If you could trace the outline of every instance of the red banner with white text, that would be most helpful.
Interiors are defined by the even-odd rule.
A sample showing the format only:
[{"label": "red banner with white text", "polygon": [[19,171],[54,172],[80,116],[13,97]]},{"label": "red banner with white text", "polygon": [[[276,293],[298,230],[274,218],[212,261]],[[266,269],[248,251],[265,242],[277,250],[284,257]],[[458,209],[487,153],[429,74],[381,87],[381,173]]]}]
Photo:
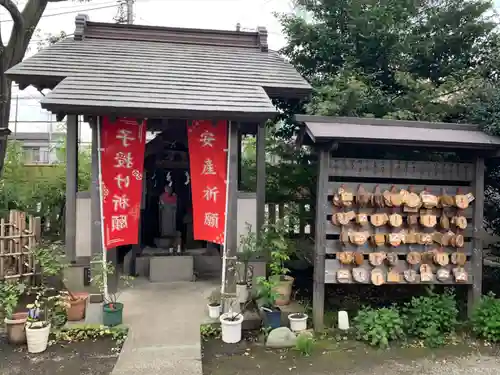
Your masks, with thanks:
[{"label": "red banner with white text", "polygon": [[106,250],[119,246],[138,243],[139,235],[140,210],[142,197],[144,156],[146,136],[146,122],[138,123],[136,119],[120,118],[113,122],[103,116],[100,127],[101,165],[102,212],[104,244]]},{"label": "red banner with white text", "polygon": [[224,244],[224,235],[226,211],[227,167],[227,121],[192,121],[188,126],[188,141],[193,209],[193,223],[194,239],[207,241],[220,244]]}]

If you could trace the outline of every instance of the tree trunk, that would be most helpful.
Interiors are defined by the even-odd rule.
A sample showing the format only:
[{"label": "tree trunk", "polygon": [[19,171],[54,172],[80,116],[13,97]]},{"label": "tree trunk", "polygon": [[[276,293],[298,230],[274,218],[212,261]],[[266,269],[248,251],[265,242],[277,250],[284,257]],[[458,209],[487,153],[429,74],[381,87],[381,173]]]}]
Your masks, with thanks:
[{"label": "tree trunk", "polygon": [[[41,17],[49,1],[56,2],[67,0],[28,0],[21,13],[18,7],[13,0],[0,0],[0,6],[4,8],[10,15],[13,21],[13,28],[8,43],[4,43],[0,34],[0,128],[8,128],[9,124],[12,84],[11,80],[7,79],[5,73],[7,70],[21,62],[24,57],[32,36]],[[8,138],[0,139],[0,177],[3,170]]]},{"label": "tree trunk", "polygon": [[[9,126],[10,109],[11,95],[12,90],[11,87],[11,81],[7,79],[4,73],[0,73],[0,128],[8,128]],[[7,144],[7,137],[0,139],[0,177],[1,177],[4,165],[5,158],[6,154]],[[6,70],[2,70],[1,72]]]}]

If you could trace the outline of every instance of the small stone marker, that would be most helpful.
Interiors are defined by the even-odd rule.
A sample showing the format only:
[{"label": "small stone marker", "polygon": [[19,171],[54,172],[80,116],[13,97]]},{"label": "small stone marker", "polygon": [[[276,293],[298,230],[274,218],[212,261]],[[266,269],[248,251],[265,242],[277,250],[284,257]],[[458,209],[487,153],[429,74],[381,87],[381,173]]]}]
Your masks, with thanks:
[{"label": "small stone marker", "polygon": [[283,348],[294,347],[296,344],[297,336],[287,327],[280,327],[271,331],[268,336],[266,342],[266,346],[272,348]]},{"label": "small stone marker", "polygon": [[349,320],[347,311],[339,311],[338,314],[338,328],[341,330],[349,330],[350,326],[349,325]]}]

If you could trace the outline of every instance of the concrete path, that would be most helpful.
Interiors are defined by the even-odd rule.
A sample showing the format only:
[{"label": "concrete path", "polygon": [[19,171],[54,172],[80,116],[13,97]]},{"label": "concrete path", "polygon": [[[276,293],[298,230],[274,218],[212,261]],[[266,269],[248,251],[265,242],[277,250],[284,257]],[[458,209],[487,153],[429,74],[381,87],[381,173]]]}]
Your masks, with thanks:
[{"label": "concrete path", "polygon": [[140,281],[134,288],[127,290],[121,295],[120,300],[125,304],[124,313],[124,322],[130,329],[128,337],[123,347],[116,365],[111,375],[138,375],[153,374],[202,375],[200,325],[206,315],[206,298],[219,283],[203,281],[190,282],[150,283],[146,281]]}]

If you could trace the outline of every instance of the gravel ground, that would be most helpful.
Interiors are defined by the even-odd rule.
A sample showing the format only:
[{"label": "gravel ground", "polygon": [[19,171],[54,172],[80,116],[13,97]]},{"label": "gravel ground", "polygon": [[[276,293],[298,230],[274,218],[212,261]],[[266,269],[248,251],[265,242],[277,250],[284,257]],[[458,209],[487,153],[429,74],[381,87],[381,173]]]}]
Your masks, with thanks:
[{"label": "gravel ground", "polygon": [[[500,359],[491,355],[474,354],[463,357],[447,357],[439,360],[422,358],[417,360],[409,361],[399,361],[395,360],[387,361],[380,365],[375,366],[370,369],[371,374],[376,375],[418,375],[471,375],[475,374],[488,375],[496,375],[500,373]],[[354,371],[349,374],[356,375],[366,374],[366,371],[362,372]],[[347,374],[349,372],[330,372],[329,374]],[[328,372],[320,372],[311,374],[326,374]]]},{"label": "gravel ground", "polygon": [[47,375],[109,375],[113,369],[118,357],[117,353],[113,348],[117,345],[110,339],[103,339],[95,342],[89,341],[67,344],[63,345],[57,344],[50,346],[45,352],[38,354],[28,354],[25,347],[14,347],[7,344],[3,338],[0,342],[0,375],[24,375],[28,374]]},{"label": "gravel ground", "polygon": [[303,357],[293,350],[270,351],[259,345],[245,342],[234,346],[228,346],[217,340],[212,340],[204,344],[203,369],[204,375],[297,375],[306,373],[310,375],[451,375],[500,375],[500,359],[497,355],[498,351],[494,348],[475,345],[471,346],[463,344],[445,348],[432,350],[423,348],[411,348],[382,351],[371,350],[357,343],[346,342],[339,347],[316,350],[311,357]]}]

